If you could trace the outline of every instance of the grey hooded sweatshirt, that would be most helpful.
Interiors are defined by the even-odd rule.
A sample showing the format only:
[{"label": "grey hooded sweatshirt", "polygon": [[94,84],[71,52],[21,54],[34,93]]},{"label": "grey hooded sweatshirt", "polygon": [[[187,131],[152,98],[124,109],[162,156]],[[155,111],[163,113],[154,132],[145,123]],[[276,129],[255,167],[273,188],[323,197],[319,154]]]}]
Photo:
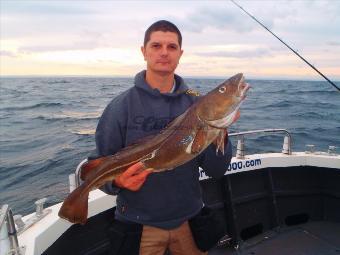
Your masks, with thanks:
[{"label": "grey hooded sweatshirt", "polygon": [[[108,182],[102,189],[107,193],[117,195],[117,202],[116,219],[127,222],[133,222],[165,229],[171,229],[177,227],[197,214],[202,208],[203,204],[199,182],[199,165],[207,175],[216,178],[222,177],[228,168],[232,155],[232,147],[229,141],[225,149],[225,155],[216,155],[215,145],[210,145],[204,152],[194,159],[170,171],[150,174],[141,188],[136,192],[118,188]],[[180,76],[175,75],[175,90],[171,93],[162,93],[157,89],[151,88],[145,81],[145,70],[135,75],[134,86],[113,99],[105,109],[99,121],[96,132],[96,157],[111,155],[135,141],[148,135],[156,134],[172,120],[181,114],[197,100],[198,96],[191,92]]]}]

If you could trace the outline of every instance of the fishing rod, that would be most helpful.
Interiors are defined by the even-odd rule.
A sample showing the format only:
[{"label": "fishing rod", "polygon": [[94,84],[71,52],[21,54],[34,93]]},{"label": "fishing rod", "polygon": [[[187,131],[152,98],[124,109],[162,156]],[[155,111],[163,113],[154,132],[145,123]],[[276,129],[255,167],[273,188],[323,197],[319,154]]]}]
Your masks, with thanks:
[{"label": "fishing rod", "polygon": [[265,29],[269,32],[294,53],[299,57],[320,75],[333,86],[339,91],[340,91],[340,88],[336,86],[336,85],[314,66],[311,64],[303,57],[297,52],[293,49],[286,43],[275,34],[268,28],[258,20],[252,15],[248,12],[241,6],[233,0],[229,0],[238,7],[249,16],[259,24]]}]

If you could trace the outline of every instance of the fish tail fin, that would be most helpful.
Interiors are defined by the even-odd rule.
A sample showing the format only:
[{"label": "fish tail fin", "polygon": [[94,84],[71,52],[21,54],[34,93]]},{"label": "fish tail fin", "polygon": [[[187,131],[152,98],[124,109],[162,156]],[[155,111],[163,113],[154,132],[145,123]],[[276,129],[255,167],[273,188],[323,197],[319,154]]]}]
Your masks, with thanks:
[{"label": "fish tail fin", "polygon": [[59,211],[58,215],[62,218],[74,223],[86,224],[88,213],[88,200],[89,192],[84,191],[85,187],[82,185],[76,189],[72,192],[70,194],[64,201]]}]

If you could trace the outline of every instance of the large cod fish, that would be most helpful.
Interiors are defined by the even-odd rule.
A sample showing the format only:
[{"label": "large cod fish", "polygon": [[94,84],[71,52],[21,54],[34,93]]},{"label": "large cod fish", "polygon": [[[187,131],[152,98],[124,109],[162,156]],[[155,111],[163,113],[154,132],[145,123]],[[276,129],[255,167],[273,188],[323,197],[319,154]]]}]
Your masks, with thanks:
[{"label": "large cod fish", "polygon": [[108,181],[112,181],[129,167],[138,162],[142,162],[146,168],[152,168],[154,172],[158,172],[172,169],[189,161],[197,156],[208,147],[211,143],[215,143],[217,149],[224,153],[224,146],[227,127],[237,120],[239,112],[239,108],[246,95],[249,85],[245,83],[243,74],[237,74],[227,80],[205,95],[201,97],[189,108],[182,114],[176,118],[165,128],[157,135],[142,140],[126,147],[111,156],[104,157],[90,161],[83,167],[81,177],[85,181],[71,193],[65,200],[59,212],[59,216],[73,223],[78,223],[85,224],[87,219],[88,211],[88,197],[90,191],[103,185]]}]

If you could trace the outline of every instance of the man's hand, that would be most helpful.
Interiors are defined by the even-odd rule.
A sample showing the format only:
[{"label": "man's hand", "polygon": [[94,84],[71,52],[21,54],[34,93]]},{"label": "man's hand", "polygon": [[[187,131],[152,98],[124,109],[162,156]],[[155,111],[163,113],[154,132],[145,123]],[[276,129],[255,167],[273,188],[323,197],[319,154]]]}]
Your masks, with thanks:
[{"label": "man's hand", "polygon": [[118,187],[127,189],[132,191],[136,191],[139,190],[144,183],[148,175],[152,173],[153,168],[145,169],[144,163],[139,162],[131,166],[124,172],[120,175],[116,177],[116,179],[112,182]]}]

